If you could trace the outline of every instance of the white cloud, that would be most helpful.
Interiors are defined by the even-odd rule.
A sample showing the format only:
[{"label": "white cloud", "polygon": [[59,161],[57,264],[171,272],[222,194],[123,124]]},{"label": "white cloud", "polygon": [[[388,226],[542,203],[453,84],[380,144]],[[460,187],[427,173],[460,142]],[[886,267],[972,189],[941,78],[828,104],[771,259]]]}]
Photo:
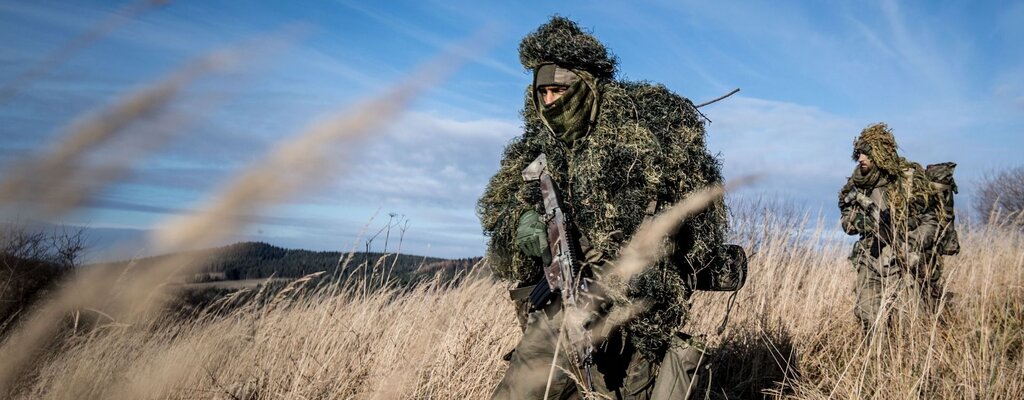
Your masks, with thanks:
[{"label": "white cloud", "polygon": [[[321,240],[316,237],[330,234],[350,236],[357,234],[350,228],[364,223],[379,205],[381,213],[395,212],[409,218],[410,228],[406,236],[409,251],[442,256],[462,257],[484,254],[483,237],[475,212],[475,204],[491,175],[496,172],[503,149],[508,140],[520,133],[519,121],[492,119],[459,120],[431,113],[410,112],[403,115],[364,145],[354,158],[345,162],[346,174],[329,187],[313,195],[294,200],[286,206],[267,210],[266,214],[297,222],[291,229],[304,230],[311,246]],[[268,236],[290,228],[267,225],[264,229]]]},{"label": "white cloud", "polygon": [[488,178],[496,171],[504,145],[520,132],[518,121],[487,119],[467,121],[455,120],[427,113],[413,112],[407,114],[393,124],[353,160],[353,172],[343,180],[340,190],[350,197],[371,201],[389,200],[399,204],[415,204],[432,203],[440,205],[465,207],[470,213]]},{"label": "white cloud", "polygon": [[994,78],[994,84],[992,90],[992,94],[996,103],[1017,112],[1024,111],[1024,67],[1013,70],[1005,71]]},{"label": "white cloud", "polygon": [[[416,22],[405,19],[400,19],[396,17],[342,0],[341,4],[375,21],[420,43],[430,46],[435,50],[443,50],[453,44],[453,40],[440,37],[428,30],[417,27]],[[473,62],[478,63],[507,76],[518,79],[522,78],[522,73],[517,66],[510,66],[494,59],[487,57],[473,57]]]},{"label": "white cloud", "polygon": [[64,29],[73,30],[83,30],[90,27],[97,21],[110,15],[111,13],[94,9],[77,7],[73,10],[69,10],[71,6],[67,6],[58,10],[52,7],[47,7],[26,2],[1,2],[0,7],[0,14],[22,18]]},{"label": "white cloud", "polygon": [[714,151],[720,151],[724,159],[726,171],[735,174],[766,173],[771,175],[788,176],[799,174],[831,178],[849,173],[850,165],[850,149],[852,142],[859,130],[858,125],[848,118],[828,113],[813,107],[790,103],[744,97],[740,96],[726,101],[705,112],[714,122],[708,126],[709,136],[709,147]]}]

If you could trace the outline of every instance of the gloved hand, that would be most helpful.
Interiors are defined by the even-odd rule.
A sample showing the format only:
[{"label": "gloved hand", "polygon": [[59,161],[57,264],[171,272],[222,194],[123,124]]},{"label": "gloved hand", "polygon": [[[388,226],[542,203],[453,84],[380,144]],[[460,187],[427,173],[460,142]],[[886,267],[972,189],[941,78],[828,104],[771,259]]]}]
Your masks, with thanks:
[{"label": "gloved hand", "polygon": [[857,212],[854,216],[853,225],[857,232],[861,233],[868,234],[874,233],[876,227],[872,217],[863,212]]},{"label": "gloved hand", "polygon": [[847,204],[853,204],[858,206],[865,210],[870,210],[874,205],[869,196],[863,193],[859,190],[852,190],[844,197],[843,202]]},{"label": "gloved hand", "polygon": [[528,210],[521,214],[514,241],[515,246],[524,254],[531,257],[541,258],[545,265],[549,264],[551,260],[550,250],[548,245],[546,225],[542,220],[540,214],[533,210]]}]

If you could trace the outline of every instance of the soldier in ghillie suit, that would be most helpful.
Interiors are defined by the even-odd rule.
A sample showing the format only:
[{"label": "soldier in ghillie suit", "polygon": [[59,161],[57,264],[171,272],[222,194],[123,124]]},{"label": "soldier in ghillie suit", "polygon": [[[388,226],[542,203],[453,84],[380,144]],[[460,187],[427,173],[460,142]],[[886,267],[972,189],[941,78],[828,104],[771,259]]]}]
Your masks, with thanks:
[{"label": "soldier in ghillie suit", "polygon": [[864,129],[854,143],[853,159],[859,163],[838,195],[843,229],[847,234],[860,236],[849,257],[857,270],[855,312],[866,331],[880,322],[887,321],[887,308],[896,297],[901,285],[908,283],[918,288],[926,305],[933,309],[940,294],[941,258],[934,254],[940,225],[938,202],[928,177],[920,164],[908,161],[899,155],[893,133],[884,123],[877,123]]},{"label": "soldier in ghillie suit", "polygon": [[[523,66],[534,74],[523,111],[524,133],[507,144],[499,172],[490,181],[477,207],[489,244],[488,256],[495,274],[514,283],[513,295],[525,336],[509,357],[509,367],[493,398],[541,398],[547,386],[552,359],[558,359],[548,398],[567,398],[580,394],[563,356],[554,357],[562,313],[557,297],[545,306],[532,308],[525,297],[543,277],[543,267],[550,262],[541,193],[536,183],[524,182],[522,171],[540,154],[546,154],[551,179],[555,182],[586,269],[597,276],[610,269],[621,248],[643,221],[695,191],[721,182],[720,162],[706,150],[704,125],[692,102],[656,84],[615,80],[616,60],[596,39],[569,20],[556,16],[523,39],[518,50]],[[610,314],[606,316],[604,338],[596,343],[594,379],[595,391],[610,398],[684,398],[702,353],[700,344],[681,332],[689,311],[689,298],[694,288],[694,269],[710,266],[722,257],[724,231],[727,226],[726,208],[720,199],[702,212],[689,218],[675,236],[666,239],[666,252],[659,263],[613,290],[607,290]],[[643,303],[645,312],[614,322],[615,308]]]}]

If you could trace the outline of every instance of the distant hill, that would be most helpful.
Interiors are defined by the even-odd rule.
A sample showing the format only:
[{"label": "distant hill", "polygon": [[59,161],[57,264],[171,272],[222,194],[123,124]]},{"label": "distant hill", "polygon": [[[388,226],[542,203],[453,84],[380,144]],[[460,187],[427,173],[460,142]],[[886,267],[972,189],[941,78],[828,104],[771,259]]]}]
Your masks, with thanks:
[{"label": "distant hill", "polygon": [[[190,253],[197,256],[201,265],[191,269],[195,274],[179,277],[184,282],[193,283],[226,280],[262,279],[271,277],[288,278],[296,278],[323,271],[330,275],[338,274],[338,264],[343,255],[339,252],[314,251],[298,249],[286,249],[262,242],[243,242],[221,247],[196,251]],[[416,275],[463,270],[469,270],[480,258],[447,259],[412,255],[390,255],[382,261],[384,253],[372,252],[357,252],[352,254],[351,258],[342,274],[361,273],[366,269],[360,265],[369,265],[371,272],[380,260],[380,266],[390,271],[392,277],[408,282]],[[173,255],[163,255],[137,260],[143,264]],[[128,261],[114,263],[127,265]]]}]

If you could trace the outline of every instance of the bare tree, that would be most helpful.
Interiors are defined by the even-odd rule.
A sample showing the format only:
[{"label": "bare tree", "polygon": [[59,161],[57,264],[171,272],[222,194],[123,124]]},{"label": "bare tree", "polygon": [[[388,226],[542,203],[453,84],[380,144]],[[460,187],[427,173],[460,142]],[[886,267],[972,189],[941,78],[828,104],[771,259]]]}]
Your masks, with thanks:
[{"label": "bare tree", "polygon": [[75,267],[79,265],[85,249],[82,228],[56,227],[48,228],[32,227],[22,223],[0,223],[0,338],[17,322],[23,311],[39,300]]},{"label": "bare tree", "polygon": [[16,259],[50,264],[56,267],[67,268],[78,266],[85,251],[84,237],[84,229],[64,226],[58,226],[49,228],[37,227],[31,227],[22,223],[2,223],[0,227],[0,254],[5,259]]},{"label": "bare tree", "polygon": [[982,220],[991,223],[1010,223],[1018,225],[1024,225],[1024,166],[988,173],[981,180],[976,200],[975,207]]}]

